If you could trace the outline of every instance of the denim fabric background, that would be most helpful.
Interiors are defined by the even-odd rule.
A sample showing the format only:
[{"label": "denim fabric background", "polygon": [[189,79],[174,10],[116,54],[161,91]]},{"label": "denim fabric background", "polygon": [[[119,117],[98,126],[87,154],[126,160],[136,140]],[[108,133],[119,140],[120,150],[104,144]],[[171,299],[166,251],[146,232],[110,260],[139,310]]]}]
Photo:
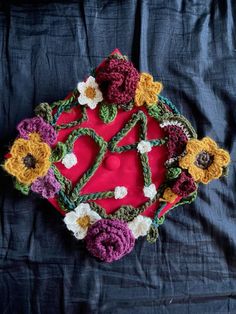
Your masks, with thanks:
[{"label": "denim fabric background", "polygon": [[41,102],[51,102],[62,98],[116,47],[129,56],[139,70],[149,72],[164,83],[163,95],[171,99],[196,128],[200,138],[207,134],[231,152],[232,162],[228,178],[216,181],[200,187],[198,200],[190,206],[184,206],[172,211],[161,228],[159,241],[153,246],[140,238],[131,254],[119,261],[112,264],[101,263],[90,257],[81,243],[75,240],[65,228],[62,218],[47,202],[34,196],[27,197],[14,190],[11,179],[0,169],[0,313],[8,314],[109,313],[115,314],[194,313],[236,313],[236,213],[235,209],[236,99],[236,44],[235,40],[236,2],[227,0],[142,0],[87,0],[83,1],[48,2],[31,4],[25,2],[20,4],[1,1],[0,8],[0,149],[1,163],[9,145],[16,135],[15,126],[21,119],[32,116],[34,107]]}]

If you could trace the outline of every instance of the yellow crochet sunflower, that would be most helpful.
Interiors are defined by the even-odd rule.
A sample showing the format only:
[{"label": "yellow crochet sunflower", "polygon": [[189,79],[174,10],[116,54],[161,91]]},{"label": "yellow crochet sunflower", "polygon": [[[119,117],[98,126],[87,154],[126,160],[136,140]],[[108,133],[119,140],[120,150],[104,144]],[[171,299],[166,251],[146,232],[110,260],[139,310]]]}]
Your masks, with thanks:
[{"label": "yellow crochet sunflower", "polygon": [[217,145],[213,140],[208,137],[206,137],[201,140],[192,139],[187,142],[186,149],[187,154],[179,160],[179,164],[181,168],[187,169],[192,176],[195,181],[204,183],[205,184],[209,183],[211,180],[219,178],[222,175],[223,167],[225,167],[229,164],[230,160],[230,156],[228,152],[222,149],[219,149]]},{"label": "yellow crochet sunflower", "polygon": [[135,94],[135,105],[138,106],[142,106],[145,104],[149,106],[150,106],[156,103],[158,99],[158,93],[159,95],[163,87],[163,85],[159,82],[154,82],[153,80],[153,76],[147,73],[141,73],[137,88]]},{"label": "yellow crochet sunflower", "polygon": [[18,138],[14,143],[10,151],[10,158],[7,159],[4,165],[5,170],[12,175],[15,176],[18,181],[23,184],[29,185],[39,177],[45,176],[51,164],[50,161],[51,150],[48,144],[44,143],[40,141],[40,137],[36,134],[33,133],[29,136],[29,140]]}]

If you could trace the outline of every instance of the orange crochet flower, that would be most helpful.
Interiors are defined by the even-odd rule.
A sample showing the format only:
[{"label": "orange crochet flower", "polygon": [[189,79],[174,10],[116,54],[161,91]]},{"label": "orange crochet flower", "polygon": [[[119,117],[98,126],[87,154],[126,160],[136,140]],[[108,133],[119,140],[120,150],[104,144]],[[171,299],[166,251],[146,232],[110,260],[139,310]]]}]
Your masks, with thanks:
[{"label": "orange crochet flower", "polygon": [[162,201],[168,202],[169,203],[173,203],[178,196],[178,195],[174,193],[171,189],[171,187],[170,189],[169,187],[165,189],[163,194],[163,198],[159,199]]},{"label": "orange crochet flower", "polygon": [[46,175],[51,164],[50,161],[51,150],[48,144],[41,142],[40,136],[35,133],[29,134],[29,141],[21,138],[16,139],[10,151],[11,157],[6,160],[4,166],[5,170],[12,175],[15,176],[18,181],[23,184],[29,185],[38,178]]},{"label": "orange crochet flower", "polygon": [[140,77],[135,94],[135,105],[137,106],[141,106],[145,104],[149,106],[150,106],[154,104],[158,101],[158,93],[159,95],[161,91],[163,87],[163,85],[159,82],[154,82],[153,80],[153,76],[147,73],[142,73],[141,72]]},{"label": "orange crochet flower", "polygon": [[187,142],[186,149],[187,154],[179,160],[179,164],[181,168],[187,169],[195,181],[204,183],[205,184],[209,183],[211,180],[219,178],[222,174],[223,167],[225,167],[229,164],[230,160],[230,156],[228,152],[222,149],[218,148],[217,144],[209,137],[206,137],[201,140],[192,139]]}]

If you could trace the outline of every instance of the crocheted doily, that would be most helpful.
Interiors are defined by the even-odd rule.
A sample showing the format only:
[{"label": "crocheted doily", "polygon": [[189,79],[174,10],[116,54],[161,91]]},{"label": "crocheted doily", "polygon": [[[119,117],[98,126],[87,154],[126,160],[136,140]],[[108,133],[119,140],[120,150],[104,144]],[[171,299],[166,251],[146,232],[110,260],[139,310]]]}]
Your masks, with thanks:
[{"label": "crocheted doily", "polygon": [[170,210],[180,205],[193,202],[197,195],[198,183],[206,183],[225,175],[230,159],[229,153],[221,148],[210,138],[197,139],[197,134],[187,119],[182,116],[172,102],[160,94],[163,86],[147,73],[139,73],[130,61],[116,49],[110,56],[106,59],[64,99],[51,104],[41,103],[35,110],[35,117],[21,121],[17,126],[18,136],[7,155],[3,166],[6,171],[13,176],[15,187],[25,194],[34,192],[47,199],[64,217],[65,225],[78,240],[83,240],[89,252],[102,261],[111,262],[119,259],[131,251],[137,238],[144,237],[152,243],[158,239],[158,230]]}]

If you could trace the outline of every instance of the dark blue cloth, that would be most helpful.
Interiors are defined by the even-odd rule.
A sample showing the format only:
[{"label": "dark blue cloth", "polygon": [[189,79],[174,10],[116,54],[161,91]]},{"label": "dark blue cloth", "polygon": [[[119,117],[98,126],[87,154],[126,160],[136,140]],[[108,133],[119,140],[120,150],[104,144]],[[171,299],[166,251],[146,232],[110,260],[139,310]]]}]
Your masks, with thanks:
[{"label": "dark blue cloth", "polygon": [[45,201],[33,196],[27,197],[14,190],[11,179],[1,169],[0,176],[0,313],[8,314],[107,313],[117,314],[176,313],[236,313],[236,221],[235,200],[236,110],[236,45],[235,40],[236,2],[227,0],[155,0],[151,1],[127,0],[88,0],[26,4],[0,2],[0,132],[1,162],[10,142],[16,137],[15,126],[21,119],[32,116],[34,107],[41,102],[51,102],[62,98],[116,47],[129,57],[140,70],[149,72],[164,83],[163,95],[171,99],[196,128],[200,138],[207,134],[231,152],[232,163],[228,177],[200,187],[199,196],[193,205],[178,208],[170,213],[160,231],[160,238],[153,246],[140,238],[131,254],[119,261],[111,264],[101,263],[89,256],[80,242],[75,240],[66,229],[60,215]]}]

